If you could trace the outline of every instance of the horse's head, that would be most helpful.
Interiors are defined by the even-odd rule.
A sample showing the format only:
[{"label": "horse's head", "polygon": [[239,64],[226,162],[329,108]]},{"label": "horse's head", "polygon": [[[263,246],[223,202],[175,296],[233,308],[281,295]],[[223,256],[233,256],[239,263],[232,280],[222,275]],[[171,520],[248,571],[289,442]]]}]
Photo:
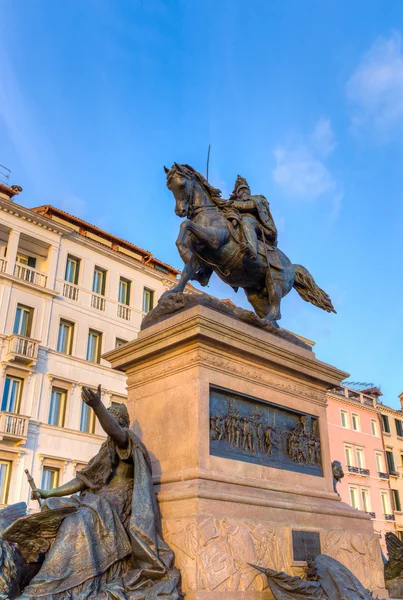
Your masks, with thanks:
[{"label": "horse's head", "polygon": [[186,217],[193,208],[201,204],[208,204],[212,202],[216,204],[222,202],[220,198],[221,192],[217,189],[212,187],[203,176],[194,169],[188,165],[174,163],[171,169],[164,167],[167,178],[167,187],[173,194],[176,200],[175,213],[181,218]]},{"label": "horse's head", "polygon": [[175,162],[174,165],[169,169],[164,166],[164,169],[167,176],[167,186],[174,195],[176,202],[175,211],[176,215],[182,218],[187,216],[189,208],[189,204],[192,199],[192,185],[194,185],[191,179],[191,175]]}]

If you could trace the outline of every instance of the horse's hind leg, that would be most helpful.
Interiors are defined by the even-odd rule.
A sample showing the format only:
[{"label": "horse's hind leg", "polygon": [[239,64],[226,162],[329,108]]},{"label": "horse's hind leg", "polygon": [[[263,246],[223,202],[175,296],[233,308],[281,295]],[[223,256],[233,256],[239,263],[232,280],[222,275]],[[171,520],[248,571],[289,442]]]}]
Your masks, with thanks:
[{"label": "horse's hind leg", "polygon": [[278,326],[276,321],[281,317],[280,313],[279,304],[272,306],[266,296],[262,292],[255,289],[247,288],[244,290],[248,300],[252,306],[255,312],[260,318],[269,320],[276,326]]}]

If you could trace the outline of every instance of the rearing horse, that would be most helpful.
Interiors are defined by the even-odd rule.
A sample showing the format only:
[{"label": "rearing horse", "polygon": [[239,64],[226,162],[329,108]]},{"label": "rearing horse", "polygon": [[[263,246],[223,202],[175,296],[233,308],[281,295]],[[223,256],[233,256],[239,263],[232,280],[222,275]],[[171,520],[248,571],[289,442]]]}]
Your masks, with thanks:
[{"label": "rearing horse", "polygon": [[221,198],[221,192],[210,185],[204,177],[188,165],[174,163],[171,169],[164,167],[167,177],[167,186],[173,194],[176,201],[175,212],[180,218],[187,218],[181,225],[176,244],[185,265],[178,283],[173,289],[165,292],[164,296],[174,293],[183,292],[188,281],[196,279],[203,285],[207,285],[210,276],[213,271],[226,283],[236,289],[243,288],[249,301],[259,317],[267,319],[275,324],[280,317],[280,301],[294,287],[303,299],[329,312],[336,312],[328,295],[318,287],[310,273],[302,266],[293,264],[283,252],[277,248],[267,248],[266,244],[259,241],[258,258],[250,258],[240,243],[242,236],[232,222],[229,213],[231,203]]}]

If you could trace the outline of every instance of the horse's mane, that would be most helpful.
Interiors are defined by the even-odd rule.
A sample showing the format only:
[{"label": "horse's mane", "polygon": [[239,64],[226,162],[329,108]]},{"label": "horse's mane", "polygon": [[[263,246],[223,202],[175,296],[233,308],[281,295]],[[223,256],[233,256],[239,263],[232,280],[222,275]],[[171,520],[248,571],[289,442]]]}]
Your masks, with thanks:
[{"label": "horse's mane", "polygon": [[227,201],[221,198],[221,190],[210,185],[204,176],[189,165],[185,164],[180,164],[174,163],[171,169],[171,173],[176,172],[180,172],[189,178],[194,178],[201,186],[209,196],[214,203],[219,207],[223,207],[227,206]]}]

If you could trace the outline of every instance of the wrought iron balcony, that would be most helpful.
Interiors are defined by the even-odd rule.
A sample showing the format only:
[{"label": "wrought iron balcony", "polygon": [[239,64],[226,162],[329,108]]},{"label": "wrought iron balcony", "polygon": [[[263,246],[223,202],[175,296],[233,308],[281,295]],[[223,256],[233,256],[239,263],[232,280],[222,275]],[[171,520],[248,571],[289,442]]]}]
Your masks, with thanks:
[{"label": "wrought iron balcony", "polygon": [[365,476],[369,476],[370,474],[370,473],[369,469],[363,468],[359,468],[359,474]]},{"label": "wrought iron balcony", "polygon": [[351,473],[355,474],[359,474],[359,468],[351,465],[347,465],[348,472]]},{"label": "wrought iron balcony", "polygon": [[79,288],[73,284],[66,282],[64,282],[63,287],[63,296],[69,299],[74,301],[78,301],[79,293]]},{"label": "wrought iron balcony", "polygon": [[105,311],[106,304],[106,300],[104,296],[98,294],[92,293],[91,300],[91,306],[96,309],[101,311]]},{"label": "wrought iron balcony", "polygon": [[23,443],[27,439],[28,431],[29,417],[9,412],[0,412],[0,439],[10,439],[17,443]]},{"label": "wrought iron balcony", "polygon": [[378,472],[378,477],[381,479],[385,480],[389,480],[389,474],[384,472]]},{"label": "wrought iron balcony", "polygon": [[41,272],[37,270],[22,264],[16,262],[14,270],[14,275],[20,279],[33,284],[43,287],[47,287],[47,274]]},{"label": "wrought iron balcony", "polygon": [[38,356],[39,340],[34,339],[16,334],[14,334],[8,337],[8,347],[6,357],[6,361],[14,360],[31,365],[37,362]]},{"label": "wrought iron balcony", "polygon": [[130,307],[127,306],[122,304],[118,304],[117,307],[117,315],[118,317],[128,321],[131,319],[131,311]]},{"label": "wrought iron balcony", "polygon": [[395,521],[395,516],[392,514],[384,514],[384,519],[387,521]]},{"label": "wrought iron balcony", "polygon": [[376,518],[376,514],[373,512],[366,511],[367,514],[370,515],[371,518],[374,519]]},{"label": "wrought iron balcony", "polygon": [[391,470],[389,470],[389,476],[396,477],[398,477],[399,476],[398,472]]}]

